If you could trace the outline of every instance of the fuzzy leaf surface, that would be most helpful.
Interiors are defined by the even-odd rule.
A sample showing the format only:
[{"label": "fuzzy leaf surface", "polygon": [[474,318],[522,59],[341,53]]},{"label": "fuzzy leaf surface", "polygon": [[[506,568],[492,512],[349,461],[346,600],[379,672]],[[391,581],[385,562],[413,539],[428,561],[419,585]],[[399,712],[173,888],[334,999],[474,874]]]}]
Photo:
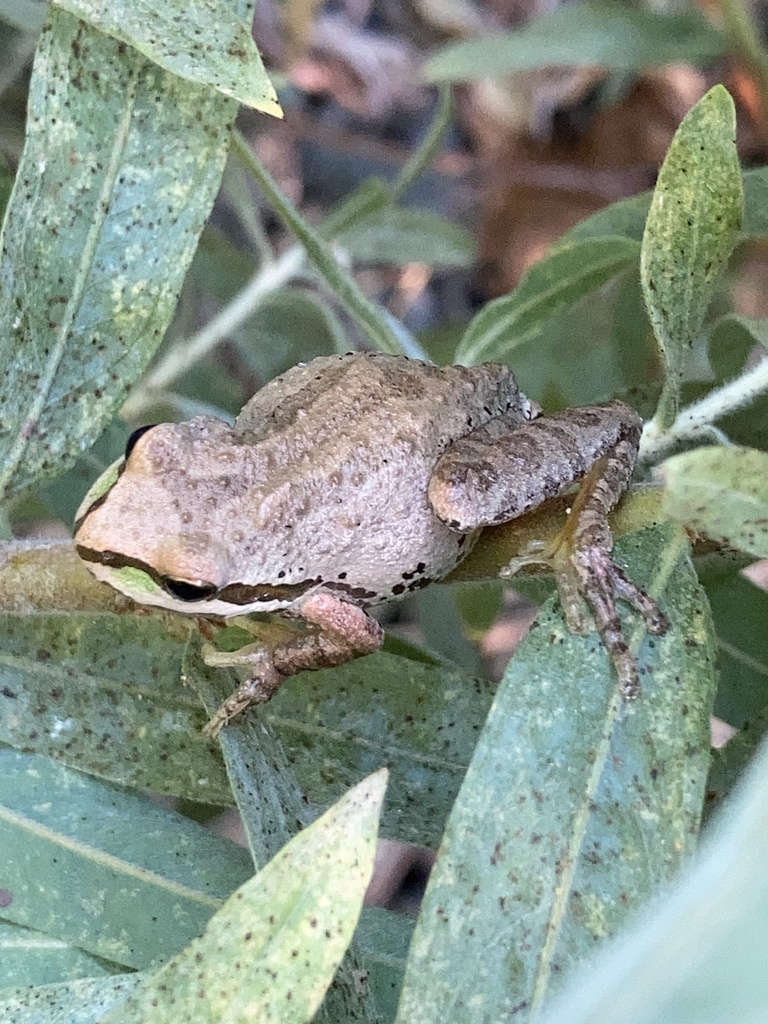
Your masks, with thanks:
[{"label": "fuzzy leaf surface", "polygon": [[397,1020],[411,1024],[432,1021],[434,1006],[450,1006],[455,1019],[486,1024],[513,1016],[523,1021],[535,1018],[565,970],[594,953],[596,945],[615,933],[627,916],[675,874],[692,850],[701,810],[709,753],[709,721],[714,685],[714,646],[708,607],[693,572],[683,532],[668,526],[653,533],[645,532],[616,545],[628,560],[631,575],[661,599],[673,625],[665,636],[648,638],[638,624],[628,636],[640,659],[643,695],[629,706],[620,696],[604,650],[595,636],[571,636],[550,600],[510,664],[450,818],[414,936]]},{"label": "fuzzy leaf surface", "polygon": [[103,1020],[104,1024],[181,1024],[194,1021],[198,1024],[303,1024],[315,1014],[352,937],[373,867],[378,821],[386,784],[386,769],[363,780],[317,821],[297,835],[269,864],[236,892],[210,921],[204,933]]},{"label": "fuzzy leaf surface", "polygon": [[768,747],[763,745],[734,800],[711,825],[705,850],[681,884],[658,899],[640,921],[606,951],[566,989],[541,1024],[659,1024],[720,1024],[726,1020],[757,1024],[764,1019],[768,995],[768,974],[765,970],[765,936],[768,925],[768,877],[764,868],[768,857]]},{"label": "fuzzy leaf surface", "polygon": [[210,89],[181,79],[64,11],[53,8],[41,35],[30,85],[26,142],[3,230],[0,263],[0,361],[5,368],[0,384],[0,497],[15,495],[58,473],[96,440],[154,353],[170,321],[182,283],[221,180],[236,104]]},{"label": "fuzzy leaf surface", "polygon": [[32,928],[124,966],[137,968],[158,962],[179,949],[200,932],[221,903],[253,870],[247,851],[173,812],[157,806],[144,796],[119,789],[70,770],[41,757],[0,748],[3,785],[0,795],[0,884],[2,915],[4,919]]},{"label": "fuzzy leaf surface", "polygon": [[718,541],[727,547],[761,558],[768,557],[768,454],[753,448],[708,446],[674,456],[664,462],[662,469],[664,484],[663,512],[696,533]]},{"label": "fuzzy leaf surface", "polygon": [[685,374],[688,356],[700,332],[718,280],[738,238],[743,212],[743,184],[735,141],[736,126],[734,102],[723,86],[715,86],[689,111],[674,136],[657,179],[643,237],[640,268],[645,301],[665,364],[666,379],[658,416],[663,427],[671,422],[677,409],[679,388]]},{"label": "fuzzy leaf surface", "polygon": [[135,0],[55,0],[55,4],[87,22],[104,33],[128,44],[167,71],[197,84],[209,86],[247,106],[280,117],[282,112],[250,31],[226,0],[165,0],[159,3]]}]

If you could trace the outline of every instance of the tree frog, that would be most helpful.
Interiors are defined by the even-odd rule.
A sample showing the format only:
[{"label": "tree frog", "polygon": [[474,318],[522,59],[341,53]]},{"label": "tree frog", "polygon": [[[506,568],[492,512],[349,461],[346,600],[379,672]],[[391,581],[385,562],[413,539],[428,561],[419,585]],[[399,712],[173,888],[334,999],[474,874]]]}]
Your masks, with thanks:
[{"label": "tree frog", "polygon": [[468,554],[483,527],[511,520],[582,480],[567,524],[552,550],[531,555],[554,566],[570,627],[584,630],[583,597],[614,663],[623,693],[630,698],[639,691],[638,669],[623,636],[614,596],[630,602],[643,616],[650,631],[663,632],[666,620],[653,602],[614,564],[607,515],[627,487],[636,458],[642,420],[630,407],[618,401],[546,416],[521,392],[510,369],[497,364],[440,367],[397,355],[358,353],[318,358],[294,367],[262,388],[245,406],[233,426],[209,415],[140,429],[129,438],[125,455],[98,479],[79,508],[75,529],[76,551],[95,575],[135,601],[198,616],[222,617],[274,611],[302,619],[306,628],[269,650],[259,645],[205,659],[214,664],[248,664],[251,676],[215,713],[205,729],[211,736],[248,706],[269,700],[286,677],[306,669],[334,666],[380,647],[383,631],[366,610],[377,603],[399,598],[446,576]]}]

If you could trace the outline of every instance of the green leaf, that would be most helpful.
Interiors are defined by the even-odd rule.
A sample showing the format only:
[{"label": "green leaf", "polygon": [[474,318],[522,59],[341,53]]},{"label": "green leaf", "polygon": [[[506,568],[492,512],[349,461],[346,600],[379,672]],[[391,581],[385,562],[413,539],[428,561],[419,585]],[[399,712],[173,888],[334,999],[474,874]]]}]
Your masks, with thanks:
[{"label": "green leaf", "polygon": [[[0,741],[43,754],[118,783],[211,803],[231,804],[233,797],[217,746],[200,733],[206,717],[191,688],[182,685],[182,675],[191,673],[186,648],[189,624],[176,618],[177,633],[169,633],[163,621],[146,615],[72,614],[0,615]],[[490,705],[493,685],[449,669],[381,653],[336,669],[302,674],[291,679],[267,707],[249,712],[258,731],[262,718],[291,753],[291,762],[301,791],[316,806],[326,806],[362,776],[386,763],[391,767],[390,793],[382,825],[387,835],[407,841],[436,845]],[[231,673],[217,672],[219,701],[236,685]],[[72,589],[70,577],[62,577],[62,587]]]},{"label": "green leaf", "polygon": [[652,193],[647,192],[640,195],[613,203],[580,222],[567,232],[563,237],[563,242],[580,241],[589,238],[600,238],[614,236],[619,236],[631,239],[640,243],[643,237],[646,222],[652,198]]},{"label": "green leaf", "polygon": [[[396,329],[391,318],[386,311],[368,298],[351,275],[339,264],[327,242],[300,214],[288,197],[283,193],[267,170],[255,156],[245,140],[239,133],[235,133],[234,138],[239,156],[257,181],[271,206],[295,236],[305,251],[307,258],[377,350],[400,354],[403,350],[403,338],[408,335],[402,325]],[[413,339],[408,338],[410,350],[407,354],[414,354],[418,347]]]},{"label": "green leaf", "polygon": [[699,567],[700,579],[706,590],[714,618],[718,645],[719,684],[714,708],[715,714],[737,728],[743,728],[750,719],[768,705],[768,630],[764,627],[768,619],[768,594],[736,571],[732,565],[716,566],[704,565]]},{"label": "green leaf", "polygon": [[[68,470],[43,487],[36,495],[54,517],[69,525],[73,523],[78,509],[85,495],[96,480],[105,470],[124,454],[127,439],[130,434],[130,427],[117,416],[107,427],[92,447]],[[17,513],[17,507],[14,507],[14,517]]]},{"label": "green leaf", "polygon": [[499,617],[502,610],[504,599],[504,587],[501,580],[480,584],[471,584],[454,588],[456,606],[469,636],[477,640],[485,636],[487,631]]},{"label": "green leaf", "polygon": [[16,989],[0,992],[0,1019],[13,1024],[96,1024],[103,1019],[103,1015],[122,1001],[144,981],[142,974],[122,975],[117,978],[88,978],[64,984],[54,984],[31,988]]},{"label": "green leaf", "polygon": [[762,167],[744,171],[745,205],[741,237],[748,240],[768,238],[768,169]]},{"label": "green leaf", "polygon": [[648,312],[665,362],[665,386],[656,416],[662,428],[670,424],[677,412],[679,389],[685,375],[689,353],[697,340],[719,276],[737,241],[743,211],[743,185],[735,142],[735,109],[729,93],[720,85],[714,87],[689,111],[675,135],[659,173],[643,237],[641,257],[641,278]]},{"label": "green leaf", "polygon": [[[0,989],[54,984],[85,977],[100,977],[120,973],[121,969],[117,965],[99,959],[65,942],[55,939],[41,932],[0,921]],[[0,1019],[5,1019],[0,1011]]]},{"label": "green leaf", "polygon": [[125,45],[90,28],[67,13],[53,9],[40,40],[30,87],[27,138],[4,228],[0,264],[0,361],[6,370],[0,382],[0,494],[16,494],[61,471],[98,437],[154,352],[170,320],[182,282],[221,179],[236,104],[203,86],[196,86],[162,70]]},{"label": "green leaf", "polygon": [[353,935],[373,866],[378,822],[386,783],[385,769],[363,780],[320,819],[297,835],[260,873],[242,886],[210,921],[205,932],[104,1019],[104,1024],[176,1024],[181,1020],[215,1024],[225,1020],[287,1024],[302,1024],[313,1017]]},{"label": "green leaf", "polygon": [[719,420],[718,425],[731,442],[748,447],[756,447],[762,450],[768,450],[768,394],[764,393],[755,396],[750,404]]},{"label": "green leaf", "polygon": [[457,672],[380,652],[336,669],[302,674],[284,686],[270,704],[267,715],[290,754],[295,773],[306,798],[318,805],[325,804],[366,773],[386,763],[390,769],[390,786],[382,820],[382,832],[389,837],[436,847],[486,717],[495,685]]},{"label": "green leaf", "polygon": [[426,65],[426,78],[430,81],[474,80],[511,72],[557,67],[594,66],[620,71],[628,71],[680,62],[698,64],[712,61],[725,52],[725,39],[696,11],[667,15],[625,4],[592,2],[566,5],[512,33],[501,33],[448,46],[431,58]]},{"label": "green leaf", "polygon": [[455,668],[459,668],[470,674],[481,675],[484,666],[478,651],[467,635],[457,604],[455,588],[447,586],[432,586],[413,595],[413,604],[416,609],[425,647],[444,663]]},{"label": "green leaf", "polygon": [[40,753],[116,782],[214,804],[229,804],[233,796],[216,747],[200,731],[206,719],[193,692],[181,685],[181,662],[184,634],[169,637],[163,621],[115,615],[60,615],[0,616],[3,651],[0,661],[0,740],[15,747]]},{"label": "green leaf", "polygon": [[636,339],[637,347],[633,353],[623,352],[618,347],[616,299],[624,289],[626,278],[637,276],[639,289],[638,265],[636,257],[631,266],[606,287],[582,297],[545,322],[541,333],[530,343],[517,348],[507,358],[525,394],[541,403],[547,411],[603,401],[632,389],[632,403],[635,399],[639,370],[630,376],[626,364],[643,361],[641,379],[653,379],[657,371],[656,345],[646,336],[652,334],[644,308],[640,306],[639,313],[648,333]]},{"label": "green leaf", "polygon": [[166,71],[200,85],[209,86],[247,106],[281,118],[282,111],[248,27],[239,20],[227,0],[188,0],[157,3],[139,0],[52,0],[55,4],[110,36],[130,45]]},{"label": "green leaf", "polygon": [[714,812],[719,811],[724,801],[741,782],[758,749],[768,733],[768,706],[764,710],[750,717],[743,730],[735,735],[721,748],[712,750],[712,760],[707,781],[707,802],[705,806],[707,817],[711,817]]},{"label": "green leaf", "polygon": [[407,956],[415,922],[406,915],[379,908],[368,907],[363,909],[355,936],[356,943],[365,956],[369,971],[366,983],[372,991],[382,1024],[387,1024],[395,1019]]},{"label": "green leaf", "polygon": [[0,18],[4,21],[18,30],[28,33],[38,33],[42,27],[45,18],[47,3],[43,0],[1,0],[0,5]]},{"label": "green leaf", "polygon": [[332,209],[318,226],[318,232],[325,240],[330,240],[354,226],[358,221],[363,220],[372,214],[391,205],[392,197],[389,185],[382,178],[370,177],[363,180],[359,186],[347,195]]},{"label": "green leaf", "polygon": [[716,379],[721,380],[734,377],[743,369],[750,353],[756,344],[768,348],[768,318],[756,318],[730,313],[720,318],[711,328],[709,342],[709,356]]},{"label": "green leaf", "polygon": [[252,872],[247,851],[147,799],[68,770],[44,758],[0,748],[0,771],[4,780],[0,800],[0,872],[4,894],[2,914],[7,920],[31,927],[97,955],[130,967],[142,967],[170,956],[197,935],[224,898]]},{"label": "green leaf", "polygon": [[665,637],[647,637],[638,623],[628,635],[632,649],[638,648],[644,689],[637,701],[629,705],[619,696],[606,653],[595,636],[571,636],[550,601],[509,665],[448,824],[413,939],[398,1017],[405,1024],[434,1020],[434,1007],[450,1006],[452,1018],[468,1024],[509,1019],[524,1009],[534,1017],[563,971],[579,960],[592,957],[597,944],[616,932],[629,914],[678,871],[692,849],[700,813],[709,754],[709,716],[714,685],[712,629],[706,602],[689,561],[687,541],[681,531],[668,526],[636,535],[617,545],[618,554],[632,552],[629,573],[662,600],[672,625]]},{"label": "green leaf", "polygon": [[488,360],[508,358],[510,351],[541,334],[549,320],[583,296],[597,289],[637,260],[640,251],[637,243],[622,237],[608,237],[563,244],[529,270],[517,288],[509,294],[487,304],[471,322],[456,351],[456,361],[468,365]]},{"label": "green leaf", "polygon": [[[615,202],[582,221],[563,236],[563,240],[580,240],[584,238],[621,235],[641,242],[653,193],[644,193],[632,198]],[[743,175],[744,199],[744,212],[739,238],[740,242],[768,237],[768,171],[764,168],[744,170]]]},{"label": "green leaf", "polygon": [[768,748],[763,747],[739,793],[712,826],[705,853],[677,889],[665,892],[649,913],[568,986],[541,1024],[669,1024],[721,1024],[726,1021],[762,1022],[768,1002],[768,973],[765,969],[765,938],[768,927],[768,878],[765,867],[768,856]]},{"label": "green leaf", "polygon": [[[221,732],[218,738],[231,786],[256,868],[262,867],[290,841],[299,829],[307,825],[315,815],[313,807],[297,784],[295,768],[288,758],[280,738],[280,730],[263,715],[250,714]],[[205,665],[197,650],[190,645],[183,663],[185,676],[205,706],[209,718],[239,683],[234,671],[217,671]]]},{"label": "green leaf", "polygon": [[721,447],[710,446],[679,454],[665,461],[661,468],[664,484],[663,513],[695,533],[701,534],[726,546],[759,557],[768,557],[768,453],[753,449],[733,446]]},{"label": "green leaf", "polygon": [[445,267],[468,267],[476,259],[476,247],[471,233],[437,214],[424,210],[389,207],[369,214],[335,237],[335,241],[356,261],[366,264],[390,263],[398,265],[413,262]]},{"label": "green leaf", "polygon": [[9,201],[14,180],[14,175],[4,155],[0,152],[0,223],[4,216],[7,205]]},{"label": "green leaf", "polygon": [[[223,731],[218,738],[254,862],[258,866],[263,865],[315,816],[316,812],[297,783],[293,763],[293,751],[285,752],[278,730],[262,716],[250,715]],[[316,1019],[316,1024],[379,1024],[377,1008],[369,990],[360,991],[359,979],[369,974],[371,969],[368,963],[361,960],[354,942],[344,957]],[[204,665],[193,650],[184,661],[184,673],[201,697],[210,716],[235,684],[232,672],[218,673]],[[228,677],[228,689],[222,689],[222,682],[226,682]]]}]

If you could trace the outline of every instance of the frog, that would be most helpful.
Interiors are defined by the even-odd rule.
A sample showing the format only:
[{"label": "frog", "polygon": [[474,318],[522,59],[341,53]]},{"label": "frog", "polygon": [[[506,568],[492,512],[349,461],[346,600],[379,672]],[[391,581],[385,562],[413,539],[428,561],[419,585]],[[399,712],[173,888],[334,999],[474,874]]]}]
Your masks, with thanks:
[{"label": "frog", "polygon": [[[624,636],[616,598],[633,605],[650,632],[662,633],[668,624],[659,606],[616,565],[608,516],[629,485],[637,457],[643,420],[621,400],[546,414],[520,390],[513,372],[503,364],[440,366],[401,355],[357,352],[316,358],[293,367],[258,390],[231,425],[213,415],[139,428],[129,437],[124,456],[107,469],[89,490],[76,515],[74,537],[77,553],[93,574],[135,602],[213,620],[273,611],[301,626],[275,645],[255,643],[232,653],[206,649],[207,664],[247,666],[247,678],[211,717],[204,730],[212,738],[250,706],[268,702],[287,678],[303,670],[332,667],[378,650],[384,631],[369,609],[444,579],[469,553],[483,529],[510,521],[577,486],[565,526],[548,550],[533,550],[519,561],[542,561],[554,570],[569,628],[575,631],[597,630],[611,658],[623,697],[633,699],[641,689],[637,664]],[[510,576],[520,565],[508,565],[501,573]]]}]

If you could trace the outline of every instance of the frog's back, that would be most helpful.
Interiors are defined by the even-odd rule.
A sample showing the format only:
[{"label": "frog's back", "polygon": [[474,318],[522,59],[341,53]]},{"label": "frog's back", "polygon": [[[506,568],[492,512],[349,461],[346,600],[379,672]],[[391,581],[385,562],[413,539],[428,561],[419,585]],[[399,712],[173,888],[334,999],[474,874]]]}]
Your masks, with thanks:
[{"label": "frog's back", "polygon": [[525,403],[508,368],[489,364],[473,368],[437,367],[400,356],[355,354],[319,358],[291,370],[262,389],[243,410],[234,428],[238,439],[253,453],[253,492],[261,491],[247,556],[258,562],[279,548],[283,564],[280,581],[299,584],[309,578],[366,605],[396,597],[446,575],[470,549],[474,535],[454,532],[435,516],[426,492],[435,462],[452,442],[504,412],[520,410]]},{"label": "frog's back", "polygon": [[322,357],[294,367],[262,388],[246,405],[237,420],[237,429],[247,434],[249,443],[275,438],[296,457],[303,451],[316,453],[324,442],[338,443],[342,438],[358,443],[370,436],[380,446],[405,440],[432,459],[455,440],[508,409],[520,400],[515,379],[507,367],[490,363],[474,367],[451,366],[441,367],[396,355],[357,353]]}]

